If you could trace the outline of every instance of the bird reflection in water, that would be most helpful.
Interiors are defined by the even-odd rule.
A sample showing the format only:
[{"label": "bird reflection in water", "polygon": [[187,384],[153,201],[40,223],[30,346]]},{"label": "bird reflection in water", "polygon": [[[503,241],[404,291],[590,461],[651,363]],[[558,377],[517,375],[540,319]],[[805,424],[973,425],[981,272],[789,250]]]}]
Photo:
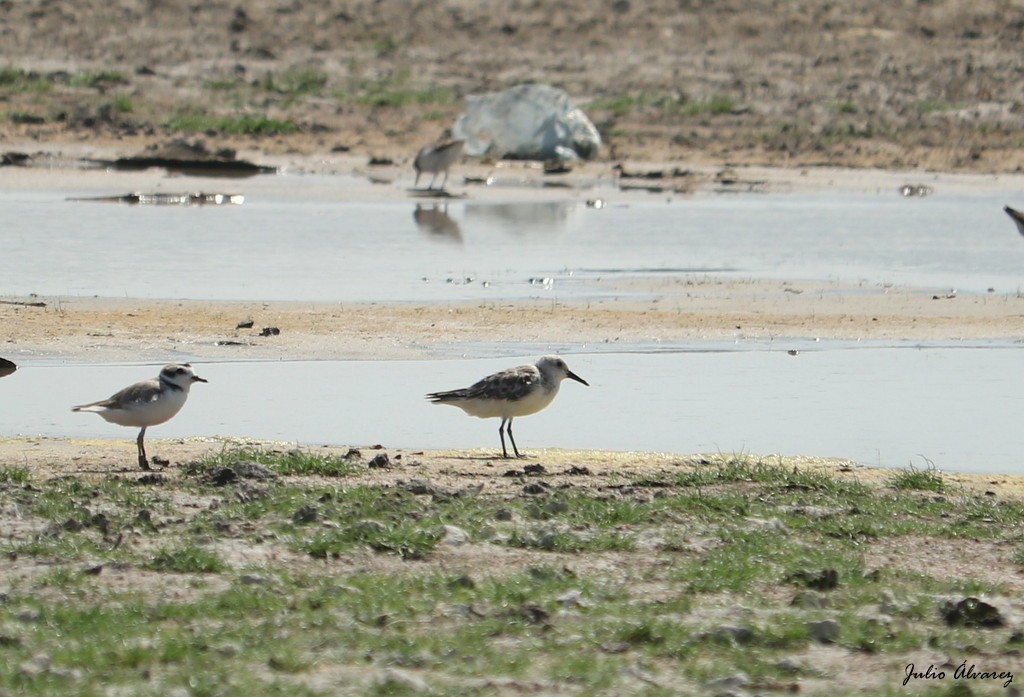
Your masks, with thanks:
[{"label": "bird reflection in water", "polygon": [[419,229],[425,232],[432,238],[461,244],[463,240],[459,224],[447,214],[447,205],[440,204],[433,204],[428,207],[421,204],[417,204],[413,215],[414,221]]}]

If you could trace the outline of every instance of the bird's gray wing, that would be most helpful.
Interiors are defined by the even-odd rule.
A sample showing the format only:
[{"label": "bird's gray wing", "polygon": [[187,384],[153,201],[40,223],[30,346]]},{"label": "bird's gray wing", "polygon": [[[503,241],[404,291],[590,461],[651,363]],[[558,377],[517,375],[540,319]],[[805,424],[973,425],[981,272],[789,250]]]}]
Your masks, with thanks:
[{"label": "bird's gray wing", "polygon": [[158,380],[152,379],[133,384],[119,391],[107,399],[74,407],[74,409],[79,409],[96,406],[110,409],[129,408],[154,401],[159,395],[162,389]]},{"label": "bird's gray wing", "polygon": [[540,381],[540,376],[535,366],[527,365],[504,370],[486,377],[476,383],[465,390],[468,398],[476,398],[515,401],[522,398],[530,392],[534,385]]}]

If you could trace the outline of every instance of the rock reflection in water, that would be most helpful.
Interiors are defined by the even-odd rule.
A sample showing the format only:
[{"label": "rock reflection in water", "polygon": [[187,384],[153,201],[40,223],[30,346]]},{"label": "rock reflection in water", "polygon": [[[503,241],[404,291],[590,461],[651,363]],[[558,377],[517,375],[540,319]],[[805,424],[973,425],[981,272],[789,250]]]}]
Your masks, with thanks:
[{"label": "rock reflection in water", "polygon": [[564,230],[578,204],[573,201],[556,201],[552,202],[528,203],[476,204],[467,204],[465,210],[467,225],[476,220],[485,223],[490,227],[497,227],[503,230],[519,234],[533,232]]},{"label": "rock reflection in water", "polygon": [[417,203],[413,216],[414,221],[418,228],[434,239],[462,244],[463,240],[459,224],[447,214],[447,205],[441,204],[433,204],[429,207]]}]

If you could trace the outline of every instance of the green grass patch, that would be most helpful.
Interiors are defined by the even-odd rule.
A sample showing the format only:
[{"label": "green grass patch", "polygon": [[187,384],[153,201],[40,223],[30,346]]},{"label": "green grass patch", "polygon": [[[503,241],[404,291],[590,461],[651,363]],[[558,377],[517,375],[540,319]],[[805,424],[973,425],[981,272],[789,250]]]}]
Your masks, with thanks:
[{"label": "green grass patch", "polygon": [[127,81],[121,72],[110,70],[103,71],[84,71],[76,74],[70,77],[69,82],[71,86],[81,87],[100,88],[114,85],[127,84]]},{"label": "green grass patch", "polygon": [[687,95],[678,94],[623,93],[595,99],[588,104],[588,110],[607,110],[620,117],[638,111],[658,111],[664,116],[693,116],[707,114],[718,114],[731,113],[739,107],[735,99],[727,95],[712,95],[693,99]]},{"label": "green grass patch", "polygon": [[924,469],[919,469],[911,465],[906,469],[897,471],[888,482],[893,489],[923,491],[942,492],[946,491],[947,486],[941,474],[932,464]]},{"label": "green grass patch", "polygon": [[120,95],[115,95],[111,102],[111,106],[113,110],[119,113],[132,113],[135,109],[135,104],[133,99],[129,95],[119,94]]},{"label": "green grass patch", "polygon": [[[581,694],[704,694],[713,680],[742,671],[754,685],[805,691],[804,679],[820,684],[832,677],[812,659],[820,651],[807,623],[834,618],[842,628],[829,652],[901,681],[900,667],[918,659],[922,647],[948,655],[1002,655],[1016,644],[1012,628],[947,627],[938,609],[946,596],[1012,597],[1014,568],[1024,565],[1021,532],[1024,502],[960,491],[870,485],[769,458],[735,456],[695,468],[669,466],[633,478],[610,472],[603,483],[550,473],[527,478],[533,488],[493,475],[481,491],[410,483],[431,476],[428,468],[402,464],[383,484],[361,477],[366,463],[305,451],[226,449],[185,470],[142,484],[136,476],[35,479],[23,468],[0,468],[0,515],[6,523],[0,551],[0,692],[36,697],[53,694],[158,694],[237,695],[402,694],[408,687],[384,676],[394,668],[425,679],[428,694],[490,695],[496,680],[544,681]],[[974,576],[959,563],[932,576],[898,557],[901,535],[919,551],[940,540],[943,555],[952,546],[985,560],[1014,555],[1006,583]],[[217,480],[208,475],[239,460],[254,460],[287,477]]]},{"label": "green grass patch", "polygon": [[195,112],[185,112],[172,117],[164,125],[171,130],[189,132],[204,132],[213,131],[227,134],[264,136],[297,133],[301,128],[291,119],[280,120],[262,115],[218,116]]},{"label": "green grass patch", "polygon": [[292,69],[278,73],[268,72],[259,83],[260,88],[266,91],[289,96],[302,96],[320,94],[328,82],[327,74],[321,71],[308,69]]},{"label": "green grass patch", "polygon": [[217,573],[225,570],[225,566],[218,556],[209,550],[195,545],[186,544],[175,548],[167,548],[159,550],[147,564],[147,568],[158,571],[166,571],[178,573]]},{"label": "green grass patch", "polygon": [[215,467],[229,466],[239,460],[253,461],[265,465],[281,475],[316,475],[332,477],[344,477],[365,469],[365,465],[356,460],[330,455],[325,455],[306,450],[296,449],[287,452],[271,451],[253,448],[227,448],[218,453],[205,456],[199,463],[200,469],[211,469]]},{"label": "green grass patch", "polygon": [[936,112],[960,110],[965,108],[967,104],[963,102],[952,102],[940,100],[929,100],[923,100],[916,105],[917,112],[923,115]]},{"label": "green grass patch", "polygon": [[411,84],[408,71],[399,71],[396,75],[384,79],[353,82],[345,89],[336,93],[336,98],[343,103],[359,104],[377,107],[399,107],[413,105],[434,105],[441,106],[453,104],[456,100],[456,94],[449,88],[444,86]]},{"label": "green grass patch", "polygon": [[9,67],[0,67],[0,92],[16,93],[35,92],[47,92],[53,89],[54,83],[52,79],[19,68],[7,66]]},{"label": "green grass patch", "polygon": [[28,468],[15,466],[0,466],[0,484],[17,484],[21,485],[26,484],[30,481],[30,473]]}]

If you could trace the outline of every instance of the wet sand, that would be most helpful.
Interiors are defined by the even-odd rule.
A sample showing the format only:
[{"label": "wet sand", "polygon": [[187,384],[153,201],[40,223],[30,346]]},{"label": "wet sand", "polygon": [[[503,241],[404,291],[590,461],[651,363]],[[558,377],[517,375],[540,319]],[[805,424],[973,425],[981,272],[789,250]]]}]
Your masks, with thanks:
[{"label": "wet sand", "polygon": [[[693,279],[609,281],[604,300],[562,302],[552,298],[490,302],[377,304],[270,302],[266,303],[64,297],[0,297],[0,322],[5,328],[3,356],[14,361],[59,360],[82,362],[161,360],[173,354],[201,360],[235,359],[296,360],[357,359],[407,359],[456,354],[465,343],[552,343],[579,346],[628,346],[708,341],[762,342],[777,339],[896,341],[1015,341],[1019,336],[1024,300],[1019,294],[957,294],[944,290],[889,286],[847,286],[825,281],[726,280],[702,276]],[[279,335],[259,336],[264,328],[278,327]],[[238,324],[251,320],[252,328],[238,328]]]}]

